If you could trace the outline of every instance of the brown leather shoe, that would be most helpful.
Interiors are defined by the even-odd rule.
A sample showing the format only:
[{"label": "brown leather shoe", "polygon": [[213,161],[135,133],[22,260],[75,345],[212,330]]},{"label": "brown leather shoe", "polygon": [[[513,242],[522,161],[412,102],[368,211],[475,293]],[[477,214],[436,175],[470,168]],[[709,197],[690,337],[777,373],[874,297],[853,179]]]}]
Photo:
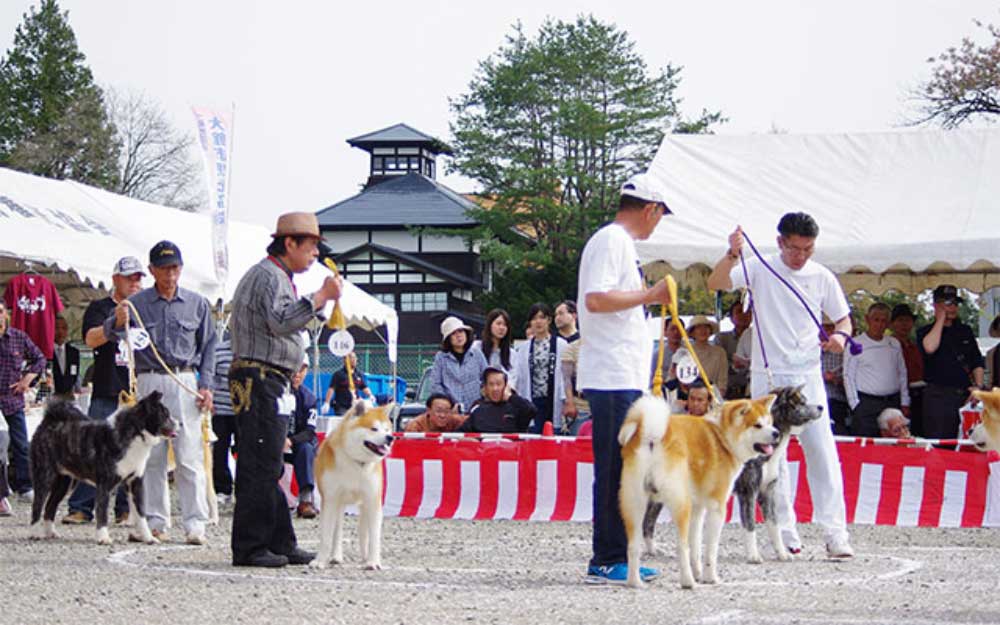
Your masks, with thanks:
[{"label": "brown leather shoe", "polygon": [[301,502],[297,508],[297,518],[310,519],[316,518],[318,514],[317,510],[311,502]]}]

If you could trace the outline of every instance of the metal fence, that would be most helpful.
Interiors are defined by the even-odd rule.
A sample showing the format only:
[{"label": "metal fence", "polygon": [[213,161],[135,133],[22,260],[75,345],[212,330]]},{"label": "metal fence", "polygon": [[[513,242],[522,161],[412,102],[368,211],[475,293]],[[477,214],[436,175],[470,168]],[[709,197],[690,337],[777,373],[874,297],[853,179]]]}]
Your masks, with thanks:
[{"label": "metal fence", "polygon": [[[396,375],[404,379],[410,388],[415,388],[425,370],[431,366],[436,353],[441,347],[435,343],[426,345],[398,345],[398,351]],[[359,344],[354,348],[358,358],[358,369],[366,374],[392,375],[392,364],[389,360],[386,346],[381,344]],[[343,359],[333,355],[321,345],[319,369],[324,373],[331,373],[343,367]]]}]

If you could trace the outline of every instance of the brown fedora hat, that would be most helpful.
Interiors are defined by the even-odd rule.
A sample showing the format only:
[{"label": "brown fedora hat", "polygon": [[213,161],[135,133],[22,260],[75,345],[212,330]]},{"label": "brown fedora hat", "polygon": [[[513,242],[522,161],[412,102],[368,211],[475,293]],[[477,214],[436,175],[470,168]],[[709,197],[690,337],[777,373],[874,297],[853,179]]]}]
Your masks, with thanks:
[{"label": "brown fedora hat", "polygon": [[318,239],[322,238],[320,233],[317,216],[313,213],[307,212],[292,212],[281,215],[278,219],[275,232],[271,236],[274,238],[288,236],[310,236]]}]

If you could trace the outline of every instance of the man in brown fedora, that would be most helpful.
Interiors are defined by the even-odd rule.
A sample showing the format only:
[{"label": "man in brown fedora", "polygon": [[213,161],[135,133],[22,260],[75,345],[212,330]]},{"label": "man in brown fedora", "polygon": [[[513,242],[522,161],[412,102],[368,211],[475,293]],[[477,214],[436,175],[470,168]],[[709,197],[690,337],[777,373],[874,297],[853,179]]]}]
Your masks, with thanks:
[{"label": "man in brown fedora", "polygon": [[237,566],[281,567],[290,564],[304,565],[313,559],[314,554],[298,547],[287,504],[278,483],[283,470],[283,451],[288,429],[288,420],[296,404],[290,386],[291,376],[301,365],[305,354],[299,333],[327,302],[340,298],[342,282],[339,277],[328,277],[316,293],[299,297],[292,280],[293,274],[306,271],[319,256],[320,232],[315,214],[298,212],[281,215],[264,259],[250,269],[241,280],[233,298],[231,324],[233,363],[230,372],[230,388],[239,444],[238,448],[232,540],[233,564]]}]

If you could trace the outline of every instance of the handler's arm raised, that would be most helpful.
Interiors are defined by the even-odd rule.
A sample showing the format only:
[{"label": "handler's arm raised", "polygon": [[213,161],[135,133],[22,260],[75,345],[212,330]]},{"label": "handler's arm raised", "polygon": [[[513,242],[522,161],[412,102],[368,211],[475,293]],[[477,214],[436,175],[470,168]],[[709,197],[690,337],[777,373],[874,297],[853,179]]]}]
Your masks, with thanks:
[{"label": "handler's arm raised", "polygon": [[719,260],[714,267],[707,280],[707,288],[711,290],[731,290],[734,286],[730,276],[732,270],[739,261],[739,256],[743,243],[743,237],[741,228],[737,225],[737,229],[729,236],[729,249],[724,257]]}]

